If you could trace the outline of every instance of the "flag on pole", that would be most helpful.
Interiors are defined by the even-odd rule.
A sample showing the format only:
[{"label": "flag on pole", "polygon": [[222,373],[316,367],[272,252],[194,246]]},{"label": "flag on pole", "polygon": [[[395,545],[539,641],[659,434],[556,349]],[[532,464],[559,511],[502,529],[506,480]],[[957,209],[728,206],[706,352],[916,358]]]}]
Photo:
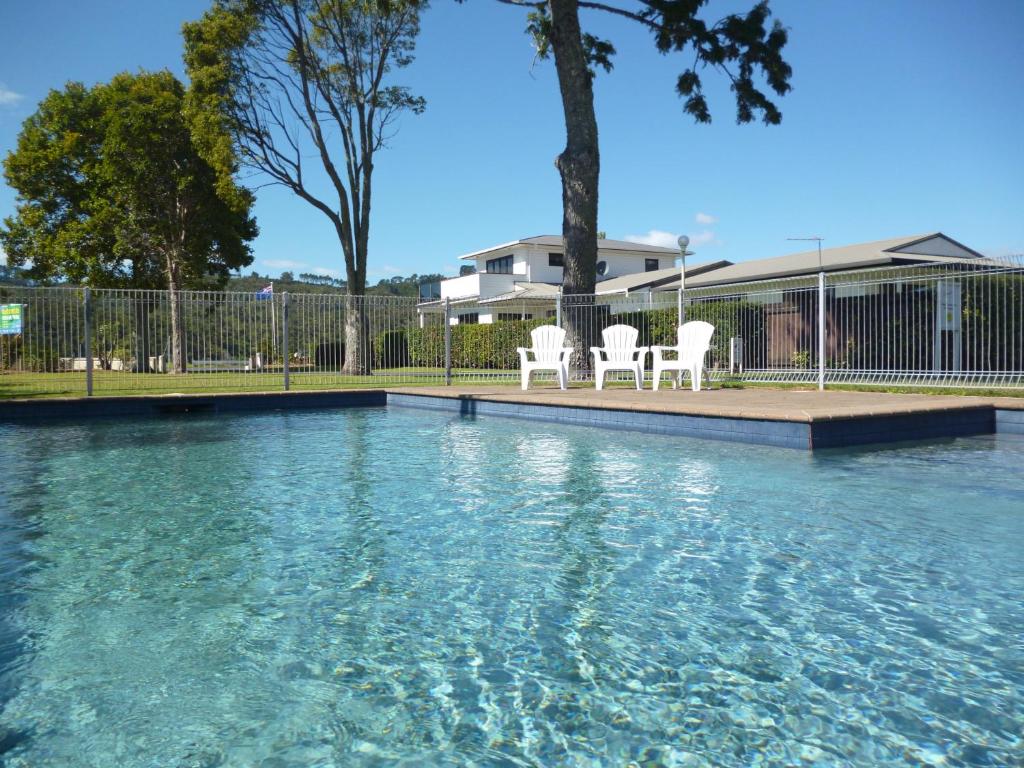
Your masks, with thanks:
[{"label": "flag on pole", "polygon": [[271,299],[273,296],[273,282],[267,286],[256,292],[256,299]]}]

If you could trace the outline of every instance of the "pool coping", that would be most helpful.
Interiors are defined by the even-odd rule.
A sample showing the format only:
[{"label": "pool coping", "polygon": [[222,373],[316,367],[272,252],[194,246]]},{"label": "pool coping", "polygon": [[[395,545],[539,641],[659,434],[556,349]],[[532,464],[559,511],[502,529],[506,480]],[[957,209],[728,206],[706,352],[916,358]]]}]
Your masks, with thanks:
[{"label": "pool coping", "polygon": [[385,389],[363,389],[190,394],[178,393],[143,395],[18,399],[0,400],[0,421],[29,422],[54,419],[138,416],[323,408],[385,406],[387,401]]},{"label": "pool coping", "polygon": [[[1024,434],[1024,402],[954,396],[931,400],[924,396],[905,402],[880,400],[851,411],[814,411],[800,408],[726,407],[701,398],[701,393],[679,393],[657,400],[650,392],[613,395],[592,390],[532,390],[466,391],[467,387],[399,387],[391,388],[188,394],[168,394],[0,400],[0,422],[39,422],[86,418],[329,408],[398,406],[430,409],[471,417],[494,415],[555,423],[572,424],[811,450],[996,433]],[[772,390],[785,400],[785,390]]]},{"label": "pool coping", "polygon": [[403,389],[388,391],[388,405],[432,409],[467,416],[500,416],[550,422],[620,429],[809,450],[988,434],[996,432],[996,415],[993,405],[969,403],[956,407],[816,416],[805,412],[789,418],[774,414],[739,412],[733,415],[707,411],[697,407],[684,411],[661,408],[624,408],[602,403],[589,406],[529,402],[525,397],[455,394],[429,394]]}]

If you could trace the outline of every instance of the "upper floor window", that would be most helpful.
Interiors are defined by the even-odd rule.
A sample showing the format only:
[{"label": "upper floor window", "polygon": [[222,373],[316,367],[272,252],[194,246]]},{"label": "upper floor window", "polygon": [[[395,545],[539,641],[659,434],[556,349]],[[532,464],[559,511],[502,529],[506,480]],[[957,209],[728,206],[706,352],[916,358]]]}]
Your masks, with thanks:
[{"label": "upper floor window", "polygon": [[645,258],[645,272],[655,271],[659,269],[659,260],[656,258]]},{"label": "upper floor window", "polygon": [[560,253],[548,253],[548,263],[550,267],[564,267],[564,255]]},{"label": "upper floor window", "polygon": [[501,257],[487,260],[486,265],[486,272],[493,274],[513,274],[513,255],[508,255]]}]

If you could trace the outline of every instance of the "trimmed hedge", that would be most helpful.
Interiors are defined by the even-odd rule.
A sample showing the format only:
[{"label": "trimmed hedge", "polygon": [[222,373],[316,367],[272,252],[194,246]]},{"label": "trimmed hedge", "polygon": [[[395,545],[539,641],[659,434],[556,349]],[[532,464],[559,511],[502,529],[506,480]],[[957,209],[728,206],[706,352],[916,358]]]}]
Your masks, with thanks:
[{"label": "trimmed hedge", "polygon": [[[761,305],[749,302],[721,301],[687,303],[686,312],[686,321],[701,320],[716,326],[707,363],[711,367],[727,367],[729,356],[729,338],[735,336],[744,336],[745,345],[748,355],[762,348],[765,330],[764,309]],[[630,325],[639,329],[639,346],[661,345],[670,346],[676,344],[677,336],[678,314],[675,308],[621,313],[613,316],[613,322]]]},{"label": "trimmed hedge", "polygon": [[[531,346],[530,333],[534,328],[554,323],[550,318],[524,321],[503,321],[487,324],[456,325],[451,327],[452,368],[509,370],[519,368],[519,358],[515,348]],[[408,355],[411,366],[438,367],[444,365],[444,326],[431,326],[430,327],[410,329],[408,333]]]},{"label": "trimmed hedge", "polygon": [[410,366],[410,358],[407,332],[403,330],[393,330],[378,333],[374,339],[373,346],[373,368],[393,368]]},{"label": "trimmed hedge", "polygon": [[[520,366],[516,348],[531,346],[530,331],[539,326],[553,323],[553,318],[525,321],[501,321],[489,324],[456,325],[451,328],[453,368],[513,370]],[[729,337],[744,334],[747,349],[753,351],[761,348],[764,335],[764,311],[762,306],[748,302],[722,301],[694,303],[687,306],[687,320],[703,320],[711,323],[716,327],[708,363],[712,368],[728,365]],[[380,334],[375,345],[375,365],[386,368],[376,350],[400,350],[403,362],[393,361],[390,366],[440,367],[444,365],[444,326],[432,326]],[[674,345],[676,341],[677,311],[672,308],[609,314],[600,318],[602,324],[624,324],[639,328],[639,345]],[[398,336],[405,336],[407,346],[403,348]],[[603,305],[596,305],[591,311],[597,311]],[[384,335],[390,336],[386,343],[382,339]]]}]

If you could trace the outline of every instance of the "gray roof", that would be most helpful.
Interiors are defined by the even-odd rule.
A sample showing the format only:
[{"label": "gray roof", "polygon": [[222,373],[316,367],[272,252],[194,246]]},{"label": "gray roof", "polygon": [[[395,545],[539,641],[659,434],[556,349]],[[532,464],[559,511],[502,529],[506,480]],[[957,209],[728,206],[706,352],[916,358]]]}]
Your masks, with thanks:
[{"label": "gray roof", "polygon": [[514,291],[478,300],[481,305],[511,301],[543,301],[550,302],[559,294],[559,286],[546,283],[530,282],[523,282],[516,282]]},{"label": "gray roof", "polygon": [[[678,289],[680,273],[680,267],[674,267],[646,272],[634,273],[602,281],[597,284],[595,291],[599,294],[628,293],[632,291],[651,289],[659,289],[663,286],[671,283]],[[721,260],[691,265],[687,265],[686,271],[688,278],[731,265],[730,261]]]},{"label": "gray roof", "polygon": [[[512,241],[462,255],[459,259],[474,259],[489,253],[504,250],[519,245],[534,245],[544,247],[563,249],[564,243],[561,235],[542,235]],[[669,254],[676,255],[680,252],[675,248],[668,248],[626,241],[606,239],[598,239],[598,250],[635,252],[664,255]]]},{"label": "gray roof", "polygon": [[[821,250],[821,267],[826,271],[838,271],[904,264],[941,262],[952,260],[982,258],[980,254],[938,232],[919,235],[901,237],[825,249]],[[741,262],[701,275],[695,275],[691,283],[687,269],[687,287],[692,287],[763,280],[775,278],[813,274],[819,270],[819,252],[815,249],[777,257]],[[674,286],[665,286],[666,289],[678,287],[678,280]]]},{"label": "gray roof", "polygon": [[[938,232],[821,249],[821,265],[824,271],[830,272],[910,264],[923,264],[977,261],[984,258],[981,254]],[[761,281],[777,278],[803,276],[817,273],[819,269],[818,251],[815,249],[783,256],[726,264],[720,267],[686,268],[686,284],[688,288]],[[625,291],[649,289],[660,291],[679,289],[678,269],[674,269],[673,279],[651,283],[640,281]],[[605,282],[599,285],[599,291],[605,292]]]}]

